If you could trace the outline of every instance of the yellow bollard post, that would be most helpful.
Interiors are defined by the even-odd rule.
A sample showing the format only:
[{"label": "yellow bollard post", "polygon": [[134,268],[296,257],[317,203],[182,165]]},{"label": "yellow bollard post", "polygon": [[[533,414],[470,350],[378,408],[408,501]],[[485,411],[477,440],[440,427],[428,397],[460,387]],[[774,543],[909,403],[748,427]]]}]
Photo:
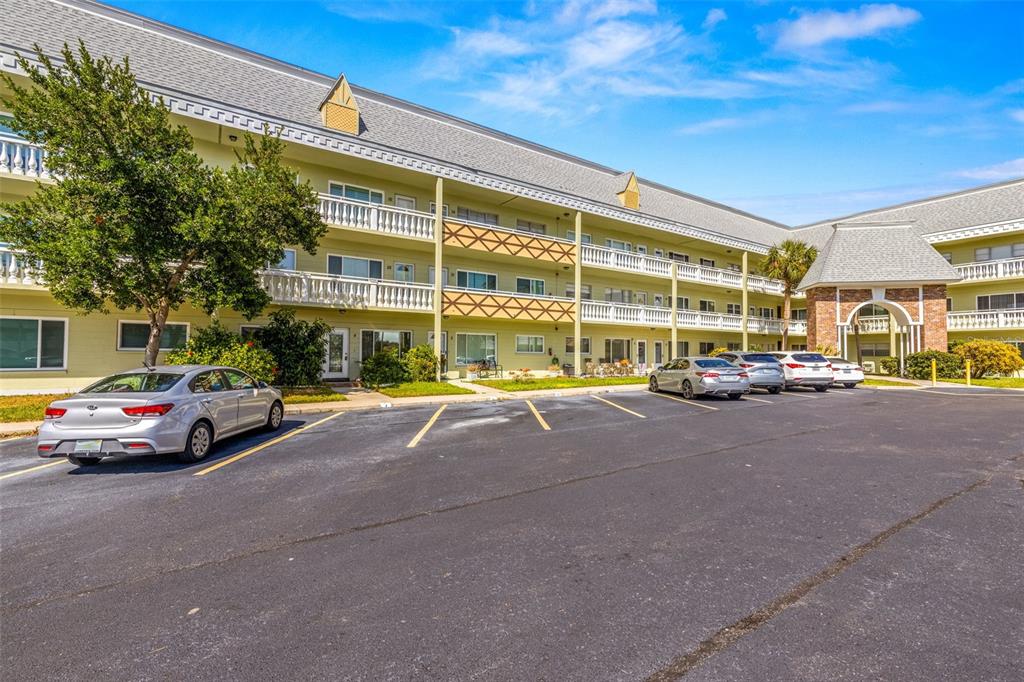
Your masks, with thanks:
[{"label": "yellow bollard post", "polygon": [[969,388],[971,385],[971,360],[967,359],[966,362],[966,384]]},{"label": "yellow bollard post", "polygon": [[937,384],[937,361],[933,358],[931,361],[931,375],[932,385],[934,388]]}]

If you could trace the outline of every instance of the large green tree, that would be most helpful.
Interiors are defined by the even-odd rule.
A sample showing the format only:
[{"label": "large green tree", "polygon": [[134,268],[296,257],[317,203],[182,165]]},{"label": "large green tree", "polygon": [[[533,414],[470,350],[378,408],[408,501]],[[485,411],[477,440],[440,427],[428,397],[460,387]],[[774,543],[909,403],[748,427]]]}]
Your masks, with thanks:
[{"label": "large green tree", "polygon": [[263,136],[245,136],[234,163],[228,168],[206,164],[194,150],[192,134],[182,125],[173,123],[162,98],[154,98],[137,84],[128,62],[92,57],[82,42],[75,51],[65,45],[61,63],[55,63],[35,47],[38,66],[19,55],[19,65],[31,79],[27,87],[0,73],[12,94],[0,98],[13,117],[15,131],[47,150],[47,164],[56,182],[41,184],[27,200],[5,206],[6,217],[0,218],[0,240],[25,251],[28,258],[42,262],[44,281],[58,302],[82,312],[108,311],[109,306],[145,312],[150,324],[145,362],[155,363],[163,330],[171,312],[187,302],[210,313],[221,307],[232,308],[251,319],[271,301],[259,281],[258,270],[282,259],[284,245],[298,245],[313,254],[326,227],[319,216],[315,190],[281,162],[285,143],[265,128]]},{"label": "large green tree", "polygon": [[779,244],[772,246],[760,262],[759,269],[764,276],[783,281],[783,297],[782,342],[784,350],[788,349],[789,330],[792,295],[817,256],[817,249],[799,240],[785,240]]}]

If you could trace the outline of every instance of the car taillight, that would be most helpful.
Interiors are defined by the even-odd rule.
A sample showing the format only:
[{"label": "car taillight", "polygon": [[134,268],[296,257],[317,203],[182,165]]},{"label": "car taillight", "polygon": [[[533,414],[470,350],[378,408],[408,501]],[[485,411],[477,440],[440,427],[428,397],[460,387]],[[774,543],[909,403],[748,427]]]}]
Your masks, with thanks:
[{"label": "car taillight", "polygon": [[853,369],[856,371],[863,371],[863,368],[859,366],[855,366]]},{"label": "car taillight", "polygon": [[827,368],[832,369],[833,367],[831,363],[828,363],[826,366]]},{"label": "car taillight", "polygon": [[174,406],[173,403],[160,404],[121,408],[126,416],[145,417],[156,417],[166,415]]},{"label": "car taillight", "polygon": [[696,374],[704,378],[716,378],[720,376],[718,372],[697,372]]},{"label": "car taillight", "polygon": [[805,365],[798,363],[785,363],[786,367],[793,369],[801,368],[805,368]]},{"label": "car taillight", "polygon": [[49,407],[45,408],[44,419],[57,419],[61,417],[65,414],[67,410],[63,408]]},{"label": "car taillight", "polygon": [[750,363],[740,363],[739,367],[748,368],[754,367],[754,365]]},{"label": "car taillight", "polygon": [[749,374],[746,372],[740,372],[738,376],[742,378],[749,378]]}]

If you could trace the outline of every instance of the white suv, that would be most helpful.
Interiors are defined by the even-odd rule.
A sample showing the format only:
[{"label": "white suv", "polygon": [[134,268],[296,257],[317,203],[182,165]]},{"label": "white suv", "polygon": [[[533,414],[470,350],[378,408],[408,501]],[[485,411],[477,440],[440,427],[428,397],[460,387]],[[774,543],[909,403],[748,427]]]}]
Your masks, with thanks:
[{"label": "white suv", "polygon": [[834,380],[833,370],[828,360],[819,353],[803,351],[772,352],[782,365],[785,377],[785,385],[787,389],[797,386],[809,386],[820,392],[826,392]]}]

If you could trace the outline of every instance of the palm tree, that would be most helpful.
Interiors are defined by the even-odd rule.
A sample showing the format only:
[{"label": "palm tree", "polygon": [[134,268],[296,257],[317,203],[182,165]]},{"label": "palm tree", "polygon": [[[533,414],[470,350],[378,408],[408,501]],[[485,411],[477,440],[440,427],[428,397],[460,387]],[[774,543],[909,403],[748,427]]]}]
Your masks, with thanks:
[{"label": "palm tree", "polygon": [[782,281],[784,297],[782,327],[782,340],[783,350],[788,349],[789,327],[791,312],[791,299],[796,288],[817,256],[817,249],[801,241],[788,239],[771,247],[760,263],[759,270],[764,276]]}]

